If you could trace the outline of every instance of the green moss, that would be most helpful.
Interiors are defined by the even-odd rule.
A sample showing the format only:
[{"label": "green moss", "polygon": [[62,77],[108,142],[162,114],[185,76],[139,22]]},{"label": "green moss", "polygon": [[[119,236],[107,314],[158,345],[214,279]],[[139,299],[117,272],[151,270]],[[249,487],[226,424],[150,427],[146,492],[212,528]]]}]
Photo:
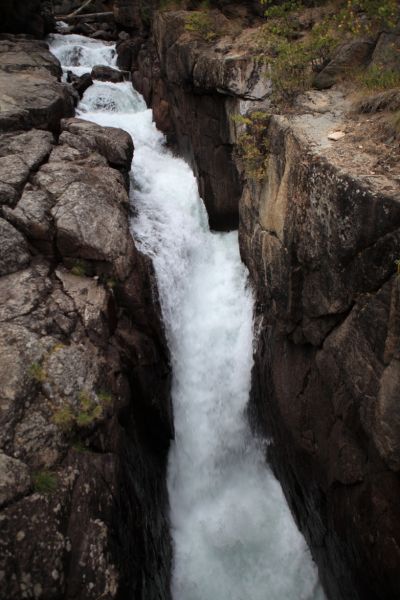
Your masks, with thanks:
[{"label": "green moss", "polygon": [[39,493],[44,494],[49,494],[54,493],[57,488],[58,483],[57,476],[49,471],[43,470],[44,471],[39,471],[34,474],[33,479],[34,490]]},{"label": "green moss", "polygon": [[70,406],[66,406],[61,408],[54,412],[53,417],[53,421],[56,425],[65,430],[71,429],[74,424],[75,420],[75,416]]},{"label": "green moss", "polygon": [[99,401],[97,403],[92,394],[86,390],[81,390],[78,395],[79,407],[73,407],[69,405],[63,407],[55,411],[53,415],[53,422],[65,431],[71,431],[76,426],[80,428],[86,427],[102,417],[103,413],[103,408],[106,404],[106,400],[108,397],[105,392],[102,398],[97,397]]},{"label": "green moss", "polygon": [[99,390],[101,391],[97,392],[97,396],[101,405],[104,406],[110,406],[112,403],[113,399],[112,394],[104,390]]},{"label": "green moss", "polygon": [[83,277],[87,274],[84,262],[80,260],[77,260],[71,269],[71,273],[77,276]]},{"label": "green moss", "polygon": [[40,363],[36,362],[35,362],[31,364],[29,368],[29,372],[33,379],[35,379],[37,382],[42,383],[46,381],[47,377],[47,375],[43,367]]},{"label": "green moss", "polygon": [[260,180],[264,177],[266,169],[269,153],[269,145],[267,135],[270,115],[262,111],[255,111],[250,115],[245,117],[240,115],[233,116],[233,121],[242,126],[243,132],[238,136],[237,145],[237,151],[245,172],[247,176],[255,180]]}]

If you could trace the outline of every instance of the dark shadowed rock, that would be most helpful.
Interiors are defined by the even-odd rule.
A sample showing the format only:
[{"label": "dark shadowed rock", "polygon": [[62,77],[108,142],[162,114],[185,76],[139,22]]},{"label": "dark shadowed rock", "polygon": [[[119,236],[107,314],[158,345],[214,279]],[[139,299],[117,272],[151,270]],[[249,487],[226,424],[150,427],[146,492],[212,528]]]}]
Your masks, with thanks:
[{"label": "dark shadowed rock", "polygon": [[324,69],[314,77],[313,84],[317,89],[326,89],[332,87],[338,80],[341,76],[345,77],[353,71],[368,64],[374,50],[375,44],[374,40],[365,40],[355,39],[344,44],[336,51],[332,59]]},{"label": "dark shadowed rock", "polygon": [[84,93],[93,83],[92,77],[88,72],[80,76],[76,75],[71,71],[67,71],[67,80],[77,92],[81,99]]},{"label": "dark shadowed rock", "polygon": [[[326,133],[332,126],[333,118],[327,111],[322,118],[319,114],[298,115],[290,120],[280,116],[273,116],[268,133],[270,152],[265,180],[260,184],[251,183],[245,188],[240,205],[240,236],[241,254],[250,271],[257,293],[257,311],[261,335],[258,339],[253,376],[252,405],[253,419],[272,439],[269,455],[296,518],[310,545],[329,597],[380,600],[396,597],[399,589],[400,542],[399,479],[399,412],[398,407],[400,330],[398,317],[399,279],[394,270],[400,236],[400,195],[396,183],[383,177],[378,181],[355,175],[350,157],[355,154],[355,148],[348,148],[346,157],[335,151],[335,142],[326,142]],[[368,164],[369,157],[365,155],[362,163]],[[339,104],[335,95],[336,116]]]},{"label": "dark shadowed rock", "polygon": [[20,33],[32,34],[36,37],[41,38],[49,32],[54,30],[55,25],[52,10],[52,3],[48,0],[2,0],[2,4],[1,8],[2,12],[1,18],[2,18],[1,28],[3,32]]},{"label": "dark shadowed rock", "polygon": [[91,74],[92,78],[96,80],[105,81],[110,81],[114,83],[118,83],[124,81],[125,78],[122,72],[107,66],[101,65],[93,67]]},{"label": "dark shadowed rock", "polygon": [[128,173],[134,148],[129,134],[114,128],[104,128],[75,118],[65,121],[57,141],[50,132],[37,129],[21,131],[34,125],[60,132],[60,118],[72,113],[72,98],[64,85],[56,81],[54,63],[43,44],[24,45],[9,36],[0,53],[0,80],[6,82],[0,93],[0,125],[8,131],[0,133],[0,197],[2,208],[0,235],[0,598],[18,600],[25,596],[58,600],[62,597],[79,600],[114,599],[142,595],[148,599],[169,598],[170,543],[167,519],[166,457],[173,429],[169,392],[170,368],[151,263],[138,252],[129,231]]}]

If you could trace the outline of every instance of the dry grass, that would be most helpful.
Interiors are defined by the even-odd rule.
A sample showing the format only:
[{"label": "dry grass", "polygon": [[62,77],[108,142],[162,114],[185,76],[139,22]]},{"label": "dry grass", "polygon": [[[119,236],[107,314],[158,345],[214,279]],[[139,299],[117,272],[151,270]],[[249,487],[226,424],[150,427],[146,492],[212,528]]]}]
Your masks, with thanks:
[{"label": "dry grass", "polygon": [[366,113],[374,113],[386,111],[389,112],[395,112],[400,110],[400,89],[394,89],[374,94],[368,94],[368,95],[356,98],[354,104],[354,108],[357,112]]}]

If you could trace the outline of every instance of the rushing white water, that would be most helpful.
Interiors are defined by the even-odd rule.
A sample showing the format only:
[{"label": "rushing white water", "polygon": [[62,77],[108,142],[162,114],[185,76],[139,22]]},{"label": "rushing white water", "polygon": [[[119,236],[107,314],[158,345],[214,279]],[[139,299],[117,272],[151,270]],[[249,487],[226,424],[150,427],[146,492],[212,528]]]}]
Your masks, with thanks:
[{"label": "rushing white water", "polygon": [[[237,233],[213,233],[209,230],[206,212],[198,193],[193,173],[184,161],[175,157],[165,148],[164,139],[152,121],[152,113],[128,83],[117,84],[96,82],[85,94],[78,109],[81,117],[103,125],[121,127],[132,135],[135,145],[135,154],[132,166],[132,204],[135,214],[132,223],[132,230],[141,250],[153,258],[173,367],[173,397],[176,437],[170,453],[168,482],[174,554],[172,591],[174,600],[319,600],[323,598],[315,569],[304,541],[294,523],[278,483],[266,466],[262,446],[252,435],[244,415],[249,393],[252,359],[253,301],[246,270],[240,260]],[[73,66],[83,72],[96,63],[115,65],[114,48],[77,36],[54,36],[50,45],[65,67]]]}]

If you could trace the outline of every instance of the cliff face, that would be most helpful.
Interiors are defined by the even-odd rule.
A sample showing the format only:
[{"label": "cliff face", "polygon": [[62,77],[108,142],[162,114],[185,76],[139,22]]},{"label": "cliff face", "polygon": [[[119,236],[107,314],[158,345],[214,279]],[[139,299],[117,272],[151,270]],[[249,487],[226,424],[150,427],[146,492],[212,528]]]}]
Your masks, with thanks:
[{"label": "cliff face", "polygon": [[[212,40],[190,30],[190,12],[155,12],[151,37],[143,33],[119,45],[120,64],[132,71],[133,82],[153,107],[156,120],[194,166],[213,228],[229,228],[235,224],[239,193],[239,229],[242,258],[247,265],[257,294],[256,326],[257,336],[250,414],[255,426],[271,439],[268,458],[282,484],[290,506],[309,543],[329,598],[394,599],[400,596],[400,541],[398,496],[399,444],[399,281],[395,265],[399,253],[400,197],[395,162],[385,164],[388,149],[370,118],[350,115],[350,105],[339,89],[305,94],[288,116],[271,116],[267,132],[268,158],[265,175],[257,181],[243,177],[240,162],[234,160],[240,129],[230,117],[254,108],[268,111],[270,86],[261,65],[249,54],[258,22],[251,8],[230,4],[228,9],[219,3],[220,12],[210,14],[219,36]],[[336,76],[354,61],[359,65],[388,52],[386,32],[377,39],[345,46],[318,78],[320,88],[331,86]],[[343,141],[333,142],[327,137],[333,131],[346,131]],[[233,29],[238,22],[243,23],[240,32]]]},{"label": "cliff face", "polygon": [[133,153],[132,139],[122,130],[100,127],[71,117],[74,103],[67,88],[56,80],[61,70],[44,43],[7,35],[0,43],[0,77],[7,81],[0,100],[0,323],[0,395],[1,417],[0,450],[0,599],[28,598],[169,598],[170,543],[167,520],[166,457],[173,430],[169,391],[170,368],[151,263],[137,251],[129,230],[127,176]]},{"label": "cliff face", "polygon": [[[224,31],[228,36],[211,44],[200,34],[188,30],[188,12],[155,12],[150,38],[144,33],[120,44],[118,48],[120,67],[132,71],[132,81],[135,88],[143,94],[147,102],[153,106],[155,121],[191,165],[198,179],[199,189],[208,210],[210,225],[213,229],[232,229],[238,226],[238,204],[241,193],[240,174],[233,158],[234,144],[231,116],[238,111],[238,104],[263,99],[267,93],[262,71],[248,51],[254,42],[252,26],[241,32],[243,18],[230,20],[218,9],[212,12],[211,30]],[[249,24],[257,17],[248,16]]]},{"label": "cliff face", "polygon": [[400,381],[399,360],[399,279],[393,268],[399,249],[400,195],[384,178],[357,177],[350,169],[352,159],[340,160],[329,146],[317,145],[303,134],[309,129],[317,132],[320,116],[307,114],[293,123],[282,117],[273,117],[268,132],[271,148],[266,177],[262,184],[245,187],[240,206],[240,229],[241,251],[257,290],[258,337],[253,377],[252,416],[272,440],[269,457],[283,486],[289,502],[317,560],[328,595],[332,598],[396,598],[400,589],[399,572],[399,453],[398,402]]}]

